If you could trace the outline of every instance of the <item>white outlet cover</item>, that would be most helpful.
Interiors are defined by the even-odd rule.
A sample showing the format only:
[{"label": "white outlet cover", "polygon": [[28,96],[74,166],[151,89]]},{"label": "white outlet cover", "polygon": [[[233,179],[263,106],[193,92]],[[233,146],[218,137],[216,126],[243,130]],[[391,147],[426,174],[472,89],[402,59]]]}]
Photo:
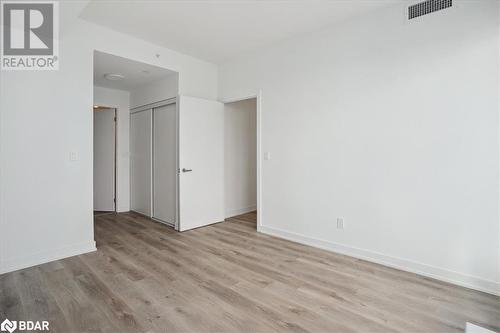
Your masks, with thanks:
[{"label": "white outlet cover", "polygon": [[71,151],[70,154],[70,161],[77,161],[78,159],[78,153],[75,151]]}]

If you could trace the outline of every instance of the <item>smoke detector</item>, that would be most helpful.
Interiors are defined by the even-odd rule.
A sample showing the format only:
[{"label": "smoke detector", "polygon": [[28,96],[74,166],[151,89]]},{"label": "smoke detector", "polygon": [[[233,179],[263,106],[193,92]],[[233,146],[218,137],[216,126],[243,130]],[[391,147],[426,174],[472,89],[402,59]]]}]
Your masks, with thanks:
[{"label": "smoke detector", "polygon": [[111,81],[116,81],[124,79],[125,77],[124,75],[112,73],[107,73],[109,74],[104,74],[104,78]]}]

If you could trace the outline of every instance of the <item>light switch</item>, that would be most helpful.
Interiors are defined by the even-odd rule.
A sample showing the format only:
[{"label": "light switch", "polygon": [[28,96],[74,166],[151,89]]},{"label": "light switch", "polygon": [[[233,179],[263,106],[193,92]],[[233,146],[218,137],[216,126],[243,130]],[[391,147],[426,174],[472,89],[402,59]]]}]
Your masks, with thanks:
[{"label": "light switch", "polygon": [[271,153],[269,152],[265,152],[264,155],[264,159],[266,160],[270,160],[271,158]]},{"label": "light switch", "polygon": [[78,155],[77,151],[70,151],[70,161],[77,161],[78,159]]}]

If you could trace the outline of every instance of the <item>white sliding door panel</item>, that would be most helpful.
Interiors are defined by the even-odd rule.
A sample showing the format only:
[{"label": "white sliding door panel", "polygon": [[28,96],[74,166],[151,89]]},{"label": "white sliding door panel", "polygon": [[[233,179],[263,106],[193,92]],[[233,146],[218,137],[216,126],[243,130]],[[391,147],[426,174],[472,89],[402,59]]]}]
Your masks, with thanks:
[{"label": "white sliding door panel", "polygon": [[222,103],[191,97],[181,96],[179,103],[179,166],[181,170],[179,177],[179,230],[183,231],[222,221],[224,220],[224,108]]},{"label": "white sliding door panel", "polygon": [[114,119],[115,115],[115,109],[106,109],[94,111],[94,155],[93,168],[94,172],[93,183],[93,199],[95,211],[115,211],[115,205],[114,201],[115,195],[115,123]]},{"label": "white sliding door panel", "polygon": [[130,123],[130,174],[131,196],[131,210],[144,214],[151,217],[151,195],[152,191],[151,187],[152,167],[152,144],[151,140],[152,134],[152,109],[131,114]]},{"label": "white sliding door panel", "polygon": [[177,154],[176,131],[176,103],[153,109],[153,217],[164,222],[174,225],[176,216],[176,207],[177,203],[176,196],[176,189],[177,167],[176,158]]}]

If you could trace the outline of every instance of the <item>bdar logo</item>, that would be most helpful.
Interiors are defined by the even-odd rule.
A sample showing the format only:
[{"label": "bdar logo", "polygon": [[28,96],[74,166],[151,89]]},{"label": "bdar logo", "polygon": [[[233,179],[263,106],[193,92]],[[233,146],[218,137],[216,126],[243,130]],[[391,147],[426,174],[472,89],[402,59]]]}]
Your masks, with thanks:
[{"label": "bdar logo", "polygon": [[17,330],[20,331],[27,331],[31,332],[36,331],[49,331],[49,321],[25,321],[21,320],[17,321],[10,321],[9,319],[5,319],[0,325],[0,332],[7,332],[12,333]]},{"label": "bdar logo", "polygon": [[8,331],[8,332],[12,333],[16,330],[17,326],[17,322],[15,321],[11,321],[8,319],[6,319],[1,323],[0,328],[2,332]]}]

